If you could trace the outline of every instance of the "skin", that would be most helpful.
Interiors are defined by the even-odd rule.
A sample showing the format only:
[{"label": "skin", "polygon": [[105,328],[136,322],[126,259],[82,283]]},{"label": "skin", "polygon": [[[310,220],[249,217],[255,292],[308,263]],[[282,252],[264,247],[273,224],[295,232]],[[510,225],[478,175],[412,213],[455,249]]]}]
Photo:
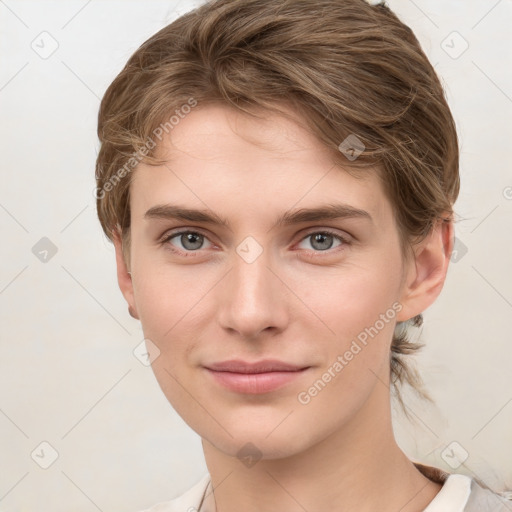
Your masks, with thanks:
[{"label": "skin", "polygon": [[[443,286],[453,242],[453,224],[441,222],[424,241],[414,247],[414,256],[404,261],[401,254],[395,216],[375,171],[369,171],[359,180],[335,164],[326,148],[299,124],[274,114],[260,121],[219,104],[194,108],[165,138],[162,146],[169,163],[156,167],[141,164],[135,169],[131,189],[131,239],[128,262],[123,257],[121,238],[116,234],[115,244],[119,285],[134,317],[140,319],[144,333],[161,351],[151,366],[169,403],[201,437],[206,461],[215,491],[207,500],[207,509],[221,511],[354,511],[409,512],[423,510],[442,487],[424,477],[398,447],[392,431],[389,382],[389,351],[395,324],[417,315],[433,303]],[[256,395],[234,392],[218,384],[203,366],[232,358],[255,362],[266,357],[310,367],[281,389]],[[401,309],[307,404],[299,403],[297,394],[312,387],[365,328],[372,326],[395,303]],[[278,217],[288,210],[317,207],[329,203],[343,203],[366,212],[371,216],[301,222],[293,225],[273,227]],[[228,220],[230,226],[145,216],[147,210],[166,203],[210,211]],[[237,247],[250,235],[263,251],[251,264],[237,253]],[[257,462],[249,467],[236,454],[248,443]],[[203,235],[191,241],[175,235],[179,228]],[[315,233],[332,230],[336,236],[315,243]]]}]

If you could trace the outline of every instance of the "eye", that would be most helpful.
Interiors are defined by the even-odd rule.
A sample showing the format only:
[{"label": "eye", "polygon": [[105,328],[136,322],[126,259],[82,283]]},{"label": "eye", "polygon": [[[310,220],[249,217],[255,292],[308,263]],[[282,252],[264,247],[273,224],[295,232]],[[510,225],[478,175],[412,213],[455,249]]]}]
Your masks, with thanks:
[{"label": "eye", "polygon": [[348,244],[348,241],[343,237],[333,232],[329,231],[315,231],[317,232],[312,232],[307,235],[300,241],[303,243],[310,240],[311,247],[313,247],[314,252],[320,252],[327,251],[333,248],[334,241],[337,240],[339,241],[338,245],[334,246],[334,247],[338,247],[342,245]]},{"label": "eye", "polygon": [[[161,242],[166,245],[171,245],[171,250],[183,253],[189,253],[197,251],[204,248],[203,246],[204,242],[208,240],[203,234],[195,231],[180,231],[180,232],[169,234],[164,237]],[[172,242],[175,238],[176,242]],[[175,243],[179,244],[176,247]]]}]

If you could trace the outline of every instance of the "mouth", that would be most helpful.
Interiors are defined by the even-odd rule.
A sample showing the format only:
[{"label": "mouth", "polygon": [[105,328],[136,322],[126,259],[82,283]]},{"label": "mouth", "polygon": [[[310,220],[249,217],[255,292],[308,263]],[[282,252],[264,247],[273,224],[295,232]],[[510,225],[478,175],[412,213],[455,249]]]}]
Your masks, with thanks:
[{"label": "mouth", "polygon": [[294,365],[276,360],[266,360],[250,363],[238,360],[231,360],[210,364],[204,367],[211,376],[215,382],[237,393],[256,394],[268,393],[283,387],[303,375],[310,367]]}]

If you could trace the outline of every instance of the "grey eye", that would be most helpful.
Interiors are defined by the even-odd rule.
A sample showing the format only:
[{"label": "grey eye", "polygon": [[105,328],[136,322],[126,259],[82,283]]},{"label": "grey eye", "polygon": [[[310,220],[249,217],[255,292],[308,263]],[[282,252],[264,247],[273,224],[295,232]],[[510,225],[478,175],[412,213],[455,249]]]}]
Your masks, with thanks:
[{"label": "grey eye", "polygon": [[[334,241],[338,240],[337,247],[343,243],[343,239],[339,236],[326,232],[314,232],[306,236],[301,242],[301,244],[305,243],[306,241],[310,241],[309,244],[315,251],[326,251],[334,247]],[[309,247],[301,247],[303,248],[310,249]]]},{"label": "grey eye", "polygon": [[[190,231],[183,231],[170,236],[168,240],[172,245],[176,245],[178,249],[182,250],[185,252],[190,251],[188,252],[200,250],[207,239],[205,236],[199,233]],[[174,244],[174,240],[180,241],[178,245]]]}]

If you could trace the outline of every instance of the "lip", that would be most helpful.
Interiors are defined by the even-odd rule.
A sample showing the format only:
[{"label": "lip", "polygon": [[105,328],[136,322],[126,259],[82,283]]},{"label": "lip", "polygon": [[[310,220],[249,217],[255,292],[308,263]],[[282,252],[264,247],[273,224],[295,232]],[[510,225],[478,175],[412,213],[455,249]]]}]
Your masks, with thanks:
[{"label": "lip", "polygon": [[294,365],[279,360],[271,359],[267,359],[254,362],[247,362],[240,360],[229,360],[206,365],[206,368],[214,371],[239,373],[246,374],[251,374],[273,372],[287,372],[298,371],[307,368],[304,366]]},{"label": "lip", "polygon": [[232,360],[208,364],[205,368],[209,374],[213,377],[216,382],[229,389],[239,393],[256,394],[267,393],[281,388],[301,376],[307,371],[309,367],[295,365],[276,360],[268,359],[255,362],[247,362],[239,360]]}]

